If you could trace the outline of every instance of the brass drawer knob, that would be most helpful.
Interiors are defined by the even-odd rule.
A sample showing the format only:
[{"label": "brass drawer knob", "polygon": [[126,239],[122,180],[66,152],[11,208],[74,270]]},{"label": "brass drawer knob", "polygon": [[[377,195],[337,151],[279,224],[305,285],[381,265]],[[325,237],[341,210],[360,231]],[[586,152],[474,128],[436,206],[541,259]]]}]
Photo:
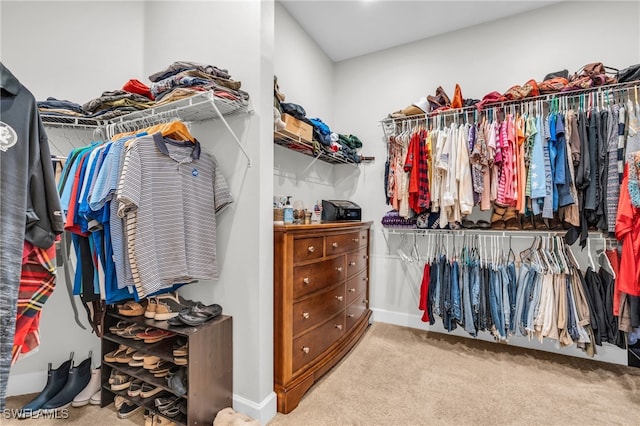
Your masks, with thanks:
[{"label": "brass drawer knob", "polygon": [[311,315],[307,312],[303,312],[302,315],[304,319],[308,319],[310,316]]},{"label": "brass drawer knob", "polygon": [[304,284],[308,284],[310,283],[310,279],[308,277],[304,277],[306,278],[303,278],[303,282]]},{"label": "brass drawer knob", "polygon": [[368,302],[367,298],[366,300],[365,298],[362,303],[365,304],[369,303]]},{"label": "brass drawer knob", "polygon": [[336,271],[338,272],[342,272],[343,268],[341,267],[336,267]]},{"label": "brass drawer knob", "polygon": [[348,314],[347,316],[348,318],[352,318],[356,315],[352,314]]},{"label": "brass drawer knob", "polygon": [[363,255],[363,259],[366,259],[364,260],[368,259],[368,256],[367,255]]},{"label": "brass drawer knob", "polygon": [[348,264],[351,266],[355,266],[356,264],[357,263],[353,261]]},{"label": "brass drawer knob", "polygon": [[309,246],[308,248],[308,252],[313,253],[315,251],[315,247],[313,246]]},{"label": "brass drawer knob", "polygon": [[303,348],[302,346],[302,351],[306,354],[308,354],[310,352],[310,348],[306,346],[304,346]]},{"label": "brass drawer knob", "polygon": [[366,281],[364,282],[368,281],[368,277],[363,277],[362,281]]},{"label": "brass drawer knob", "polygon": [[343,328],[341,324],[336,324],[335,327],[336,329],[341,330],[343,329],[341,328]]},{"label": "brass drawer knob", "polygon": [[333,242],[332,245],[332,247],[337,248],[338,246],[338,242]]},{"label": "brass drawer knob", "polygon": [[348,291],[351,292],[355,292],[356,289],[354,288],[349,288]]},{"label": "brass drawer knob", "polygon": [[344,297],[342,296],[335,296],[336,299],[341,302],[342,300],[343,302]]}]

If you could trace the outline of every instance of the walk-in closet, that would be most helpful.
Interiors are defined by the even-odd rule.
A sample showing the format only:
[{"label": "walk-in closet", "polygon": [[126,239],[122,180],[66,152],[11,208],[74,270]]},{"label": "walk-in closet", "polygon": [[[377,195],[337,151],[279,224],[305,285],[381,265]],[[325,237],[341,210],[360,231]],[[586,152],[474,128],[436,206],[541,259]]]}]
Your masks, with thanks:
[{"label": "walk-in closet", "polygon": [[4,1],[0,2],[0,155],[2,180],[0,230],[0,405],[5,425],[76,423],[102,425],[262,425],[637,424],[640,388],[640,3],[636,1],[298,1],[294,0],[200,1]]}]

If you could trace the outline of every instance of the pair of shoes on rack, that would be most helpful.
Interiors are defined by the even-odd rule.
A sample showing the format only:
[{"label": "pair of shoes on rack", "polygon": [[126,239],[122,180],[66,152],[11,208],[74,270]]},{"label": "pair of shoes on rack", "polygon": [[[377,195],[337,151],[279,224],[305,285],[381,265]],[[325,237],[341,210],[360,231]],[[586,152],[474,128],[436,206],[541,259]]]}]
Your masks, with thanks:
[{"label": "pair of shoes on rack", "polygon": [[485,230],[491,228],[491,224],[488,221],[484,220],[479,220],[476,222],[474,222],[470,220],[463,220],[461,224],[461,227],[465,229],[481,229]]},{"label": "pair of shoes on rack", "polygon": [[176,317],[168,321],[168,325],[178,326],[182,326],[186,325],[191,326],[197,326],[202,324],[221,315],[223,308],[218,304],[204,305],[199,303],[189,309],[182,310]]},{"label": "pair of shoes on rack", "polygon": [[158,321],[168,320],[177,316],[181,310],[194,306],[197,303],[183,298],[176,292],[169,292],[171,293],[166,293],[153,297],[154,301],[152,303],[150,297],[146,312],[144,313],[146,318],[154,319]]},{"label": "pair of shoes on rack", "polygon": [[144,315],[146,307],[144,302],[141,303],[133,301],[128,301],[121,305],[117,305],[117,310],[120,315],[132,317],[137,316]]},{"label": "pair of shoes on rack", "polygon": [[115,369],[113,369],[110,376],[109,381],[110,386],[112,391],[119,391],[123,390],[128,389],[133,379],[130,376]]},{"label": "pair of shoes on rack", "polygon": [[186,414],[187,410],[186,403],[182,398],[176,397],[161,397],[155,399],[154,403],[157,410],[164,416],[168,417],[173,418],[177,416],[181,413]]},{"label": "pair of shoes on rack", "polygon": [[171,337],[175,335],[173,332],[166,330],[159,329],[150,327],[139,333],[135,336],[140,340],[142,340],[147,344],[151,343],[155,343],[160,341],[166,338]]},{"label": "pair of shoes on rack", "polygon": [[167,381],[168,387],[172,389],[176,395],[181,396],[185,395],[187,392],[188,383],[187,385],[187,373],[186,368],[180,368],[175,371],[168,374]]},{"label": "pair of shoes on rack", "polygon": [[[52,411],[68,407],[74,400],[89,384],[94,374],[91,367],[92,361],[92,353],[90,350],[88,358],[84,360],[78,365],[73,366],[73,353],[71,353],[70,359],[64,362],[56,369],[51,369],[51,363],[48,364],[48,373],[47,382],[44,388],[35,398],[20,409],[18,413],[18,418],[26,418],[36,416],[41,410],[48,411]],[[99,379],[99,370],[95,373]],[[90,398],[95,391],[89,394]]]},{"label": "pair of shoes on rack", "polygon": [[117,349],[108,353],[103,356],[104,361],[114,363],[120,363],[125,364],[129,363],[132,359],[132,355],[136,352],[136,349],[123,344],[121,344]]},{"label": "pair of shoes on rack", "polygon": [[139,411],[143,409],[143,407],[125,399],[121,406],[118,408],[118,412],[117,416],[121,419],[125,419],[130,417]]}]

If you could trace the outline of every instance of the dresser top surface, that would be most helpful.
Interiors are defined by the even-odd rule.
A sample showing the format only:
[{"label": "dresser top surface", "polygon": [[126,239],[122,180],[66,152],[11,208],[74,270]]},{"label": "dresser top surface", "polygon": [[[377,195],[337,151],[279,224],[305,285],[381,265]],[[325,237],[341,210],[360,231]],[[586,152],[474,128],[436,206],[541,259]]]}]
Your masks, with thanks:
[{"label": "dresser top surface", "polygon": [[331,230],[337,229],[362,228],[367,228],[371,226],[373,222],[371,221],[346,221],[342,222],[325,222],[309,224],[296,224],[278,225],[274,225],[274,231],[277,232],[306,231]]}]

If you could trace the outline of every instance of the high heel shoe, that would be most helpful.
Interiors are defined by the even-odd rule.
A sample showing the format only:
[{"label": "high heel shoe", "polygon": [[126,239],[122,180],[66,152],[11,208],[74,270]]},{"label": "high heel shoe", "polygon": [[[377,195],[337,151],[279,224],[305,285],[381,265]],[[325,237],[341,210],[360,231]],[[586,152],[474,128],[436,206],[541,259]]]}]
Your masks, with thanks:
[{"label": "high heel shoe", "polygon": [[17,417],[22,419],[35,416],[46,402],[53,398],[65,385],[68,379],[69,372],[72,366],[73,358],[73,352],[72,352],[69,359],[61,364],[57,369],[51,369],[52,364],[48,362],[48,371],[47,382],[45,386],[38,396],[21,408]]}]

